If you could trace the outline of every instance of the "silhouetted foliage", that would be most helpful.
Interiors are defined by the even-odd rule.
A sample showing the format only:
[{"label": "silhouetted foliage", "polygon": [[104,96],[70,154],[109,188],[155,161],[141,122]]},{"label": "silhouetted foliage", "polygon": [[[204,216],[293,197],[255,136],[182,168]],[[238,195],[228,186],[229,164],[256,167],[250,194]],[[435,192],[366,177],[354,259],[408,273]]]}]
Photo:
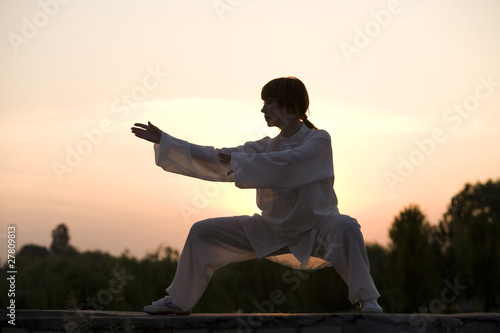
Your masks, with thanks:
[{"label": "silhouetted foliage", "polygon": [[51,252],[56,254],[61,253],[67,249],[69,242],[69,238],[70,240],[68,229],[66,225],[62,223],[62,224],[58,225],[52,232],[52,243],[50,247]]},{"label": "silhouetted foliage", "polygon": [[[377,244],[367,244],[366,248],[370,261],[372,276],[382,296],[379,300],[386,312],[406,312],[437,313],[463,311],[499,311],[500,291],[500,241],[500,182],[489,181],[483,184],[468,185],[453,198],[448,210],[438,225],[431,225],[417,205],[409,205],[397,215],[389,231],[390,243],[387,247]],[[160,247],[140,260],[131,256],[128,251],[117,257],[98,251],[80,252],[69,245],[69,230],[62,224],[54,228],[51,249],[31,244],[25,246],[17,253],[16,307],[20,309],[52,309],[141,311],[143,306],[164,296],[166,288],[173,280],[180,254],[170,247]],[[230,265],[216,271],[205,293],[193,310],[197,312],[349,312],[357,309],[347,301],[347,286],[333,268],[311,271],[298,271],[261,258]],[[7,304],[7,293],[0,293],[0,302]],[[1,279],[0,287],[7,291],[7,279]]]},{"label": "silhouetted foliage", "polygon": [[29,258],[33,260],[46,257],[49,256],[49,251],[44,247],[32,244],[28,244],[28,245],[23,246],[19,253],[19,256],[25,258]]},{"label": "silhouetted foliage", "polygon": [[439,268],[437,264],[436,258],[440,255],[431,244],[432,238],[432,228],[418,206],[414,205],[410,205],[401,212],[395,219],[389,231],[390,240],[389,249],[389,261],[392,268],[391,273],[388,277],[392,282],[393,288],[397,293],[390,305],[394,312],[410,312],[415,311],[429,302],[430,299],[439,293],[439,285],[432,281],[438,281],[439,275]]},{"label": "silhouetted foliage", "polygon": [[462,283],[468,287],[464,292],[469,298],[480,304],[470,308],[471,311],[489,311],[493,308],[499,309],[500,305],[500,244],[500,180],[495,182],[491,180],[484,183],[466,184],[463,190],[454,196],[440,225],[442,243],[455,274]]}]

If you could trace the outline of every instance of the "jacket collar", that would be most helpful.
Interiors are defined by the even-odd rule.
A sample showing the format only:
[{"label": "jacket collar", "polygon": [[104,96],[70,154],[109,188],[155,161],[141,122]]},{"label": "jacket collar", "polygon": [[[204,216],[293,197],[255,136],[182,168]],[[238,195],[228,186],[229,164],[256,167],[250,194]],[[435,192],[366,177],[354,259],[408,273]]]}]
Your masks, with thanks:
[{"label": "jacket collar", "polygon": [[284,137],[280,133],[279,137],[282,142],[287,144],[294,145],[302,141],[303,141],[304,137],[308,134],[311,129],[310,129],[304,124],[302,124],[301,128],[293,135],[289,138]]}]

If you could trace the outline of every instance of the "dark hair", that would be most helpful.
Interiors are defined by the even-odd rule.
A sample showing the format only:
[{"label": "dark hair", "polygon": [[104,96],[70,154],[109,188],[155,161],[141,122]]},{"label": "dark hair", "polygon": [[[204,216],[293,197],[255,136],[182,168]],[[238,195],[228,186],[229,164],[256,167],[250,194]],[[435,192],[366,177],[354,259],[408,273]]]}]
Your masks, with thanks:
[{"label": "dark hair", "polygon": [[274,79],[269,82],[262,88],[261,97],[264,100],[271,98],[276,100],[281,107],[285,106],[288,113],[296,116],[302,120],[307,127],[317,129],[307,118],[306,112],[308,111],[309,105],[309,99],[307,90],[302,81],[295,77],[283,77]]}]

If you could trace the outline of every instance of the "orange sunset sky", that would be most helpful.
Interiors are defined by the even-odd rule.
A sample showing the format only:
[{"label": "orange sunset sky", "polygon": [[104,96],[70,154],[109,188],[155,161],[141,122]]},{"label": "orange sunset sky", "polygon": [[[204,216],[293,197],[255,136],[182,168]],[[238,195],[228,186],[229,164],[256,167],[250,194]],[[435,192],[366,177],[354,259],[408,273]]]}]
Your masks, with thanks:
[{"label": "orange sunset sky", "polygon": [[151,122],[174,136],[202,145],[226,147],[278,133],[267,127],[261,112],[260,88],[274,77],[294,75],[306,83],[310,96],[310,121],[332,135],[336,183],[340,211],[358,219],[367,242],[388,243],[388,230],[395,216],[409,204],[418,204],[432,225],[438,222],[453,197],[467,183],[500,178],[500,1],[491,0],[400,0],[346,1],[250,0],[145,1],[131,0],[4,0],[0,2],[0,242],[0,261],[6,262],[7,225],[17,225],[17,248],[29,243],[50,247],[52,229],[63,221],[70,228],[71,244],[80,250],[101,250],[117,255],[127,249],[139,259],[162,244],[181,250],[191,224],[203,218],[256,213],[254,190],[239,190],[232,184],[209,183],[164,172],[154,164],[153,145],[131,135],[130,128],[135,122]]}]

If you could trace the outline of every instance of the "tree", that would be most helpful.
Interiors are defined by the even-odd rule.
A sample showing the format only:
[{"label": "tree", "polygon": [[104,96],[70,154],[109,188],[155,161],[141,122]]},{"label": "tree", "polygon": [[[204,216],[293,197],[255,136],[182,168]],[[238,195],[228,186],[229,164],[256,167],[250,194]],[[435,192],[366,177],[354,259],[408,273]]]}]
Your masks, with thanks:
[{"label": "tree", "polygon": [[500,297],[500,285],[498,281],[500,277],[500,244],[498,240],[500,236],[500,180],[495,181],[489,180],[485,183],[466,184],[462,191],[453,197],[451,203],[440,224],[442,244],[450,254],[456,278],[464,285],[468,287],[466,291],[468,296],[482,303],[482,309],[469,309],[490,312]]},{"label": "tree", "polygon": [[19,257],[28,257],[32,259],[42,258],[46,258],[49,254],[49,252],[46,247],[39,246],[34,244],[25,244],[21,249],[19,253]]},{"label": "tree", "polygon": [[389,295],[393,300],[391,306],[393,311],[415,312],[422,311],[422,306],[428,305],[431,300],[439,296],[439,271],[436,263],[440,254],[432,243],[432,229],[418,206],[410,205],[401,212],[395,219],[389,231],[391,241],[389,245],[390,271],[389,277],[392,281],[392,289]]},{"label": "tree", "polygon": [[64,223],[60,223],[52,232],[52,243],[50,247],[50,249],[54,254],[58,254],[63,252],[64,251],[68,248],[69,240],[70,238],[68,229]]}]

